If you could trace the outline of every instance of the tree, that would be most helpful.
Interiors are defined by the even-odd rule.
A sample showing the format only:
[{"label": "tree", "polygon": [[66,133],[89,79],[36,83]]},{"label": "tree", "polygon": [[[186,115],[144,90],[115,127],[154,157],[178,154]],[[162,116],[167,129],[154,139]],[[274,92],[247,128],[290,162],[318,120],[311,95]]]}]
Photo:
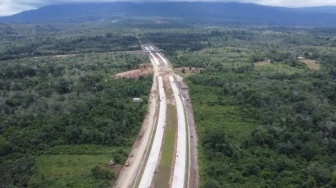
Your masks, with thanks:
[{"label": "tree", "polygon": [[277,148],[277,151],[281,154],[285,154],[290,155],[288,154],[293,154],[295,150],[295,147],[289,142],[287,143],[280,143]]},{"label": "tree", "polygon": [[316,141],[308,141],[304,146],[301,151],[301,155],[308,160],[311,160],[318,151],[317,152],[318,148],[318,143],[317,145]]},{"label": "tree", "polygon": [[114,180],[115,178],[115,174],[109,170],[105,169],[101,169],[98,165],[96,166],[92,169],[91,170],[91,174],[94,178],[99,179],[110,180]]},{"label": "tree", "polygon": [[335,171],[331,174],[331,178],[334,184],[336,184],[336,171]]},{"label": "tree", "polygon": [[313,163],[308,166],[307,171],[308,174],[315,178],[315,179],[318,184],[318,185],[322,185],[330,181],[331,175],[331,171],[329,169],[322,166],[318,164]]},{"label": "tree", "polygon": [[221,188],[221,187],[217,181],[213,179],[211,179],[207,181],[204,186],[206,188]]}]

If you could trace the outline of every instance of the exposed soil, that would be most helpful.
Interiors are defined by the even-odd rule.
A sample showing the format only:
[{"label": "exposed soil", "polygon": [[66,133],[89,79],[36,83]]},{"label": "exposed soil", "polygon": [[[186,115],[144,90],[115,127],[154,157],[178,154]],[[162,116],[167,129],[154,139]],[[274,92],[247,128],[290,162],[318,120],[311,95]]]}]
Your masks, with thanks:
[{"label": "exposed soil", "polygon": [[179,78],[179,75],[176,75],[176,78],[177,84],[180,89],[183,99],[183,103],[185,111],[187,122],[189,138],[189,167],[188,186],[189,187],[193,188],[194,187],[199,187],[199,183],[198,158],[198,149],[197,147],[198,143],[198,139],[195,125],[194,120],[194,116],[188,90],[188,86],[183,82],[182,78]]},{"label": "exposed soil", "polygon": [[101,169],[106,169],[104,170],[108,169],[112,171],[113,173],[114,171],[114,174],[118,175],[120,172],[123,166],[124,165],[116,164],[115,164],[111,166],[104,164],[100,164],[99,167]]},{"label": "exposed soil", "polygon": [[[141,170],[147,161],[146,156],[150,149],[151,139],[155,126],[158,107],[157,79],[156,81],[157,76],[162,76],[168,104],[176,105],[176,101],[172,99],[172,88],[169,80],[169,76],[174,75],[179,89],[183,97],[183,107],[184,105],[188,126],[189,146],[189,167],[187,170],[189,175],[186,180],[188,183],[188,187],[198,187],[199,178],[198,169],[198,162],[197,139],[196,129],[194,124],[194,120],[191,102],[189,99],[188,88],[184,82],[182,77],[174,73],[170,65],[165,65],[161,62],[159,66],[157,66],[152,58],[151,59],[154,71],[154,80],[151,94],[149,98],[149,111],[144,121],[138,137],[134,144],[130,155],[127,161],[131,162],[129,166],[124,166],[120,173],[120,175],[114,187],[121,188],[135,187],[141,175]],[[144,68],[144,67],[134,70],[116,74],[112,77],[116,79],[125,78],[136,78],[147,75],[151,73],[151,66]],[[200,73],[203,68],[187,67],[176,68],[175,71],[182,76],[188,76],[192,74]],[[150,49],[151,45],[142,46]],[[168,171],[174,170],[172,168]],[[176,147],[174,152],[176,152]]]},{"label": "exposed soil", "polygon": [[155,127],[156,117],[155,119],[158,103],[158,84],[157,82],[158,70],[154,62],[152,62],[154,75],[153,80],[153,84],[152,86],[148,104],[148,112],[142,124],[141,130],[133,146],[127,161],[130,162],[130,166],[123,166],[120,172],[119,177],[114,186],[114,187],[119,188],[126,188],[130,187],[135,186],[140,174],[139,172],[144,164],[146,156],[145,153],[149,150],[150,140],[152,136]]},{"label": "exposed soil", "polygon": [[319,70],[320,68],[320,64],[317,64],[316,60],[306,59],[302,60],[300,60],[301,62],[307,65],[310,69]]},{"label": "exposed soil", "polygon": [[152,71],[150,64],[142,64],[139,69],[132,70],[124,72],[119,73],[113,76],[114,79],[118,79],[127,78],[136,79],[140,77],[146,77],[150,75]]}]

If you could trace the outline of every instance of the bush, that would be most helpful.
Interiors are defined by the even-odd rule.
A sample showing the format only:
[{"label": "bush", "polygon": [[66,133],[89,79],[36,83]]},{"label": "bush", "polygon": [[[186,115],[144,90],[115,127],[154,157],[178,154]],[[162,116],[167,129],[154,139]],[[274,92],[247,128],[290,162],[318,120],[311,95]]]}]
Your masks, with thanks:
[{"label": "bush", "polygon": [[211,179],[206,182],[204,187],[207,188],[220,188],[221,187],[217,181],[213,179]]},{"label": "bush", "polygon": [[106,169],[102,169],[98,166],[94,167],[91,171],[91,175],[96,179],[110,180],[114,180],[115,178],[115,174],[112,172]]}]

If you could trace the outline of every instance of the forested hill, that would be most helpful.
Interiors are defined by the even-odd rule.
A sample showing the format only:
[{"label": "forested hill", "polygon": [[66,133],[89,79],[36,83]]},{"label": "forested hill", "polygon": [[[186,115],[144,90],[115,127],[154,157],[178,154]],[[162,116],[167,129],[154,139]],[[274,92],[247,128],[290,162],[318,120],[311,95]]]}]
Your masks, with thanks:
[{"label": "forested hill", "polygon": [[279,7],[264,6],[253,4],[230,3],[198,2],[173,2],[151,3],[137,3],[117,2],[115,3],[100,3],[78,4],[73,4],[55,5],[43,7],[36,10],[26,11],[12,16],[0,18],[0,22],[28,22],[83,21],[89,21],[117,19],[136,17],[166,17],[175,19],[177,18],[185,21],[201,23],[220,23],[249,24],[253,25],[260,24],[283,25],[317,26],[332,27],[336,27],[336,14],[320,11],[300,9],[283,8]]},{"label": "forested hill", "polygon": [[320,7],[311,7],[303,8],[299,8],[301,11],[315,13],[313,12],[318,13],[325,13],[336,14],[336,6],[322,6]]}]

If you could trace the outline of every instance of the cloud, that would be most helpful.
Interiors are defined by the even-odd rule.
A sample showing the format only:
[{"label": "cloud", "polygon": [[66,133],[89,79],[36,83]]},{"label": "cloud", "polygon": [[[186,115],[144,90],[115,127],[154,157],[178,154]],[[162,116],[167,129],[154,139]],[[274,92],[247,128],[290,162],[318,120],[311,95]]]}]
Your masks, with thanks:
[{"label": "cloud", "polygon": [[[118,1],[118,2],[122,1],[145,2],[171,1],[203,1],[201,0],[0,0],[0,16],[11,15],[23,11],[37,8],[48,5],[68,3],[77,3],[98,2],[113,2]],[[202,0],[208,2],[235,2],[250,3],[254,3],[264,5],[277,6],[294,7],[317,6],[332,5],[336,5],[336,0],[322,0],[324,1],[318,0]]]},{"label": "cloud", "polygon": [[303,7],[320,6],[336,6],[336,1],[334,0],[250,0],[253,2],[258,4],[275,6],[294,7]]},{"label": "cloud", "polygon": [[25,3],[15,2],[15,3],[11,0],[2,0],[2,2],[0,2],[0,16],[7,15],[9,15],[17,13],[23,11],[23,10],[27,10],[37,8],[33,5],[30,5]]}]

